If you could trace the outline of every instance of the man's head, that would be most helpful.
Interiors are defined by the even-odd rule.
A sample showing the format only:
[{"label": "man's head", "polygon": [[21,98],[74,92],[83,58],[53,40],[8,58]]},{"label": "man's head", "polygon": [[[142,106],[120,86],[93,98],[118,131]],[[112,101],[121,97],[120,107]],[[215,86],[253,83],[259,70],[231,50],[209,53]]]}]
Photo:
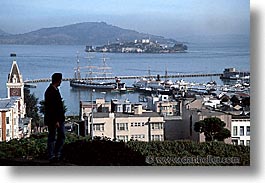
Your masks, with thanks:
[{"label": "man's head", "polygon": [[54,73],[52,76],[52,84],[55,85],[57,86],[55,87],[60,86],[62,79],[62,73]]}]

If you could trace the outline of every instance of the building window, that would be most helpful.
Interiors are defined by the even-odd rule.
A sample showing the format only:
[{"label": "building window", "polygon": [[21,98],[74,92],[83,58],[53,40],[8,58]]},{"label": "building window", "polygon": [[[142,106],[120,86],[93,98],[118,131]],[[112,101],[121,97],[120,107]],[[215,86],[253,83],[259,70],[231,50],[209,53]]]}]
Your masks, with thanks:
[{"label": "building window", "polygon": [[6,131],[6,137],[10,137],[10,130],[8,128]]},{"label": "building window", "polygon": [[128,123],[117,123],[117,130],[124,131],[124,130],[128,130]]},{"label": "building window", "polygon": [[143,134],[139,134],[135,135],[131,135],[131,139],[133,140],[144,139],[145,137],[145,135]]},{"label": "building window", "polygon": [[240,140],[240,145],[244,145],[244,140]]},{"label": "building window", "polygon": [[247,126],[246,131],[246,135],[249,136],[250,136],[250,126]]},{"label": "building window", "polygon": [[233,136],[237,136],[238,134],[238,130],[237,126],[233,126]]},{"label": "building window", "polygon": [[9,124],[9,117],[6,117],[6,124]]},{"label": "building window", "polygon": [[246,146],[250,146],[250,140],[246,140]]},{"label": "building window", "polygon": [[151,138],[152,141],[163,141],[163,135],[152,135]]},{"label": "building window", "polygon": [[118,135],[117,138],[118,141],[121,141],[128,142],[128,136],[126,135]]},{"label": "building window", "polygon": [[104,131],[104,124],[94,124],[93,127],[94,127],[94,131]]},{"label": "building window", "polygon": [[138,127],[142,126],[145,126],[145,122],[134,122],[136,123],[131,123],[131,127],[135,127],[140,126]]},{"label": "building window", "polygon": [[163,129],[163,123],[151,123],[151,129]]},{"label": "building window", "polygon": [[240,126],[240,136],[244,136],[244,126]]},{"label": "building window", "polygon": [[118,105],[117,108],[117,112],[124,112],[122,110],[122,106]]},{"label": "building window", "polygon": [[238,140],[232,140],[232,144],[234,145],[238,145]]}]

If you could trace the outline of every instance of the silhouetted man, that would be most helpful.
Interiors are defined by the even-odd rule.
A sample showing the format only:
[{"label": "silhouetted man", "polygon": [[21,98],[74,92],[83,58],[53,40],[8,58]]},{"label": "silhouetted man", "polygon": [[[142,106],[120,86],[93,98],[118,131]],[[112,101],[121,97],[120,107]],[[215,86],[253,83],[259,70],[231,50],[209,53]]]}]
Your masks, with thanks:
[{"label": "silhouetted man", "polygon": [[44,121],[48,128],[48,141],[47,143],[48,147],[48,151],[49,161],[52,162],[56,162],[61,160],[61,153],[62,149],[65,139],[65,127],[64,125],[65,119],[63,102],[58,88],[60,85],[62,81],[62,74],[60,73],[54,73],[52,76],[52,82],[46,90],[45,95],[45,105],[44,103],[45,111]]}]

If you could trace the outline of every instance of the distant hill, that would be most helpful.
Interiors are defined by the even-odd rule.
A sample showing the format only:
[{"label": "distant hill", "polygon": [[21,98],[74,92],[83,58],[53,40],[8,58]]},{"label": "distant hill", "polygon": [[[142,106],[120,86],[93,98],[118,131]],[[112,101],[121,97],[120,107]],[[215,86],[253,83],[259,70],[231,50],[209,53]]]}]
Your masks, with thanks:
[{"label": "distant hill", "polygon": [[11,35],[7,34],[0,30],[0,44],[20,44],[43,45],[101,45],[118,41],[131,41],[137,39],[149,38],[160,43],[176,43],[177,41],[172,39],[168,39],[163,37],[149,34],[140,33],[136,31],[122,28],[116,26],[110,25],[104,22],[87,22],[83,23],[78,23],[60,27],[44,28],[34,31],[22,34]]}]

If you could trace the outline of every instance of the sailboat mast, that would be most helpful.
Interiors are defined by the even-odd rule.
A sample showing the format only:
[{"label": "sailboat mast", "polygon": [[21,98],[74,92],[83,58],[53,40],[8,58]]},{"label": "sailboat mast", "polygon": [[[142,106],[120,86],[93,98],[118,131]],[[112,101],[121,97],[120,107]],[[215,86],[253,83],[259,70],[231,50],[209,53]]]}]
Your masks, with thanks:
[{"label": "sailboat mast", "polygon": [[77,52],[77,57],[76,61],[77,63],[77,67],[75,73],[75,79],[81,79],[80,67],[79,62],[80,64],[79,56],[79,52]]},{"label": "sailboat mast", "polygon": [[102,59],[103,63],[102,67],[99,67],[100,70],[102,70],[102,74],[104,78],[107,78],[107,74],[113,74],[110,72],[107,73],[107,70],[111,70],[111,67],[108,67],[106,61],[108,58],[107,59],[105,55],[103,52],[103,56]]},{"label": "sailboat mast", "polygon": [[166,64],[165,71],[165,81],[167,81],[168,75],[168,70],[166,69],[168,69]]},{"label": "sailboat mast", "polygon": [[150,65],[148,65],[148,74],[150,80],[151,78],[151,72]]},{"label": "sailboat mast", "polygon": [[91,56],[89,50],[87,53],[88,64],[87,69],[88,67],[88,73],[87,77],[89,78],[87,78],[91,83],[92,81],[93,73],[92,68],[95,68],[95,66],[92,66],[91,59],[94,57]]},{"label": "sailboat mast", "polygon": [[103,59],[102,57],[103,61],[103,77],[106,78],[107,77],[106,70],[106,58],[104,53],[103,55]]}]

